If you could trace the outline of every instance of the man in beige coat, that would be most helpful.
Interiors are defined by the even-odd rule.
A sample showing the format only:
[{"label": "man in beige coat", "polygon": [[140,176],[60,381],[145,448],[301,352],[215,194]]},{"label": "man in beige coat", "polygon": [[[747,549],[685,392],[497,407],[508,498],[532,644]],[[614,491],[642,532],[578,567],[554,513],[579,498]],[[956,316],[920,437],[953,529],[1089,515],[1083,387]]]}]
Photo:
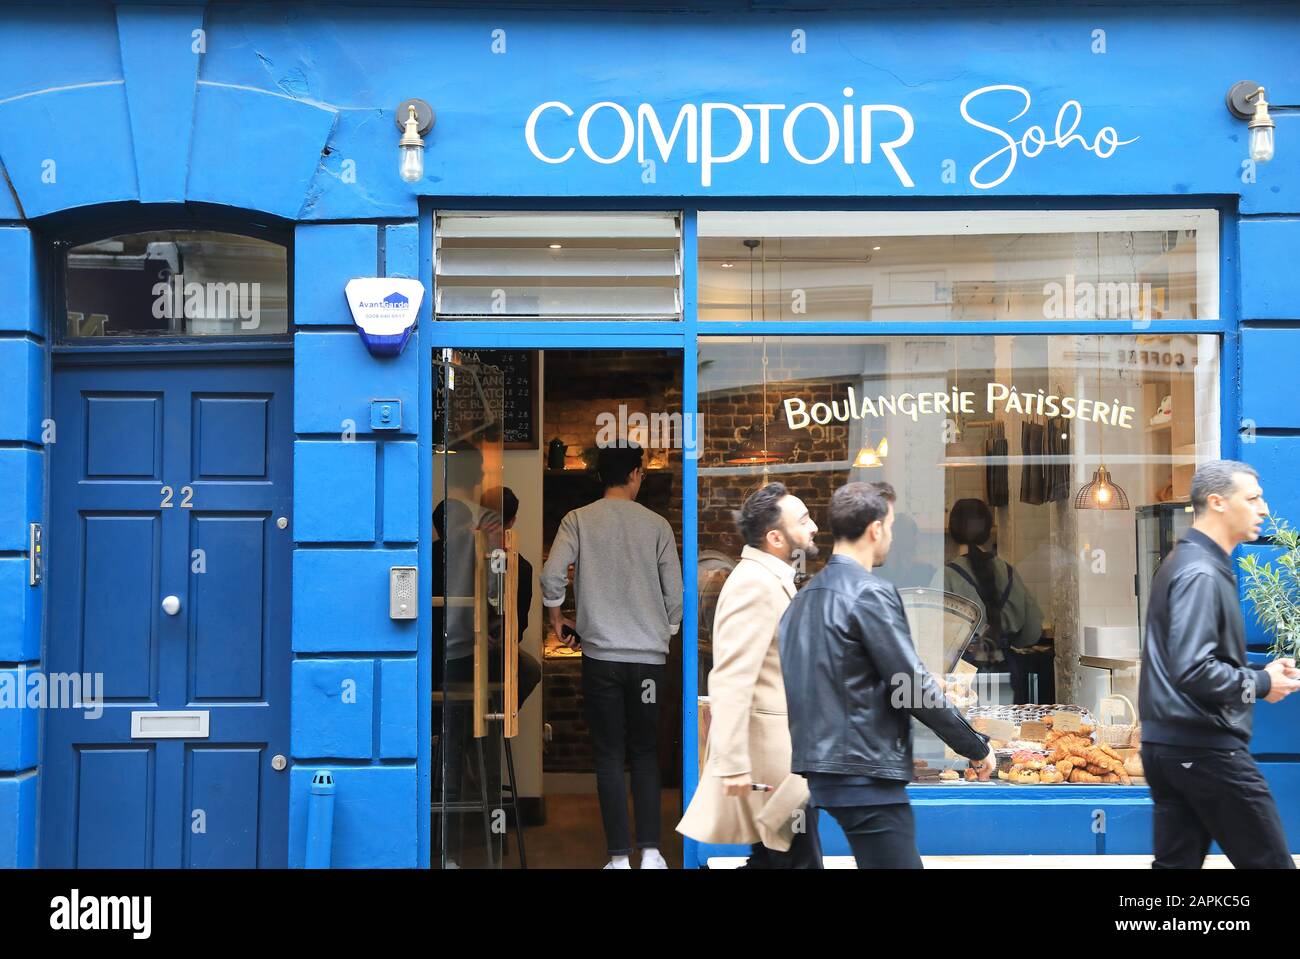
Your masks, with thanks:
[{"label": "man in beige coat", "polygon": [[795,592],[793,562],[816,555],[814,538],[817,528],[803,503],[775,481],[750,494],[739,513],[739,528],[746,542],[740,560],[723,585],[717,602],[713,631],[713,666],[708,679],[711,718],[702,779],[677,830],[700,842],[753,845],[747,868],[822,868],[815,809],[800,809],[807,796],[806,784],[790,772],[791,750],[784,685],[779,658],[778,625]]}]

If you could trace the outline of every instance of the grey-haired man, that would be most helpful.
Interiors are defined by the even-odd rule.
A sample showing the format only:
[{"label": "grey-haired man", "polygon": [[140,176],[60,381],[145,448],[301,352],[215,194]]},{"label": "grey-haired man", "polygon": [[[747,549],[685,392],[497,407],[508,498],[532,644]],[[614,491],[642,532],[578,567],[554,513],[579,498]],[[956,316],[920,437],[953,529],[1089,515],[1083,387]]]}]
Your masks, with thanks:
[{"label": "grey-haired man", "polygon": [[1292,659],[1279,659],[1259,668],[1249,664],[1231,552],[1240,544],[1256,540],[1268,510],[1255,469],[1239,461],[1216,460],[1199,467],[1190,486],[1195,522],[1158,570],[1152,585],[1140,682],[1143,766],[1154,801],[1154,868],[1200,868],[1213,839],[1237,868],[1294,868],[1282,823],[1268,786],[1249,750],[1255,699],[1275,703],[1300,687],[1299,674]]}]

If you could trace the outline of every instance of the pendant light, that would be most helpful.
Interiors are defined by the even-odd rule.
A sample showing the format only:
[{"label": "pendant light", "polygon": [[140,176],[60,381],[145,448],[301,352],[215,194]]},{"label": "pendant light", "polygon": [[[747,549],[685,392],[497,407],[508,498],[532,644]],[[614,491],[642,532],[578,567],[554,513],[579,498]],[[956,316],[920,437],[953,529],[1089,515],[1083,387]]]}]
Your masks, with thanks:
[{"label": "pendant light", "polygon": [[875,448],[868,443],[864,444],[856,456],[852,465],[856,468],[871,468],[883,466],[883,458],[888,455],[888,443],[887,438],[883,438]]},{"label": "pendant light", "polygon": [[[1073,505],[1075,509],[1126,510],[1131,508],[1128,496],[1121,486],[1115,483],[1104,464],[1104,424],[1099,424],[1099,465],[1093,474],[1092,480],[1081,487],[1076,494]],[[1098,335],[1097,364],[1097,396],[1101,397],[1101,337]]]},{"label": "pendant light", "polygon": [[[767,465],[784,461],[784,457],[770,446],[768,440],[767,390],[768,372],[767,337],[763,337],[762,372],[762,407],[758,420],[747,427],[738,429],[736,435],[737,444],[725,458],[724,463],[728,465]],[[755,239],[744,239],[743,244],[749,249],[749,265],[750,321],[754,321],[753,253],[762,241]]]}]

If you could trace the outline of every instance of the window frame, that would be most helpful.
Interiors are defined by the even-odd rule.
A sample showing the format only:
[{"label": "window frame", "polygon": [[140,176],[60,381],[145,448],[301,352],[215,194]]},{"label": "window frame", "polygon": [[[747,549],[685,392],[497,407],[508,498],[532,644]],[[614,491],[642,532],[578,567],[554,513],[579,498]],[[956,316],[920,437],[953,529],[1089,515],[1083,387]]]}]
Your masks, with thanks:
[{"label": "window frame", "polygon": [[[177,213],[145,214],[139,217],[107,217],[48,234],[46,248],[47,280],[45,287],[50,310],[49,341],[53,352],[60,355],[86,355],[101,356],[161,350],[211,353],[256,351],[282,351],[291,346],[295,330],[293,229],[289,224],[258,223],[248,219],[231,220],[220,214],[187,216]],[[83,244],[123,236],[168,230],[203,231],[242,236],[275,244],[285,251],[287,319],[285,332],[220,335],[207,334],[72,337],[68,334],[66,276],[67,255],[72,249]]]},{"label": "window frame", "polygon": [[[926,212],[989,212],[988,200],[980,197],[761,197],[709,198],[692,196],[676,198],[603,198],[591,197],[425,198],[421,203],[419,225],[420,278],[429,292],[421,308],[421,322],[432,325],[434,211],[525,211],[605,212],[680,209],[682,214],[682,321],[444,320],[436,324],[437,348],[480,347],[516,348],[633,347],[676,348],[683,352],[682,410],[698,411],[698,336],[851,335],[945,335],[1133,333],[1132,320],[977,321],[912,321],[892,323],[815,322],[779,323],[761,321],[701,322],[698,316],[698,213],[719,211],[806,212],[853,210],[901,217]],[[1143,333],[1205,333],[1219,335],[1220,456],[1240,457],[1238,368],[1240,347],[1238,197],[1211,195],[1147,196],[1078,196],[1056,195],[1000,198],[998,210],[1079,213],[1091,211],[1214,211],[1218,218],[1218,320],[1171,318],[1148,321]],[[697,639],[682,644],[682,808],[699,785],[698,697],[698,459],[684,457],[682,481],[682,535],[684,612],[680,635]],[[1086,788],[1097,800],[1146,796],[1146,787],[1066,786],[1065,790]],[[427,705],[421,702],[421,784],[427,784],[431,773]],[[998,790],[998,801],[1042,801],[1036,790]],[[693,865],[710,848],[685,837],[684,860]],[[421,369],[429,368],[435,337],[422,337]],[[421,821],[421,866],[427,867],[431,837]],[[422,527],[420,563],[427,568],[431,560],[428,531]],[[422,485],[421,516],[432,515],[431,489]],[[420,640],[428,658],[432,640],[426,624]],[[430,446],[421,440],[422,476]],[[420,682],[429,679],[427,657]],[[428,801],[427,785],[422,785],[421,800]]]}]

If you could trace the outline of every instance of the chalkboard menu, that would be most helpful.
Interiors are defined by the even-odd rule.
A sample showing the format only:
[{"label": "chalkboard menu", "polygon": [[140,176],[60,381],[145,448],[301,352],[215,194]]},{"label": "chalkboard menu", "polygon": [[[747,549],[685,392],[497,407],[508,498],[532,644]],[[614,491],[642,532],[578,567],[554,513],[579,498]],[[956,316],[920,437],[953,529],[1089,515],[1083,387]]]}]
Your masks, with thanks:
[{"label": "chalkboard menu", "polygon": [[[502,410],[504,423],[504,449],[538,449],[538,350],[522,350],[477,349],[457,351],[460,363],[477,373],[482,391],[493,411]],[[479,392],[458,376],[454,414],[458,423],[482,422],[489,418]],[[440,398],[435,392],[434,407],[435,416],[441,416]]]}]

